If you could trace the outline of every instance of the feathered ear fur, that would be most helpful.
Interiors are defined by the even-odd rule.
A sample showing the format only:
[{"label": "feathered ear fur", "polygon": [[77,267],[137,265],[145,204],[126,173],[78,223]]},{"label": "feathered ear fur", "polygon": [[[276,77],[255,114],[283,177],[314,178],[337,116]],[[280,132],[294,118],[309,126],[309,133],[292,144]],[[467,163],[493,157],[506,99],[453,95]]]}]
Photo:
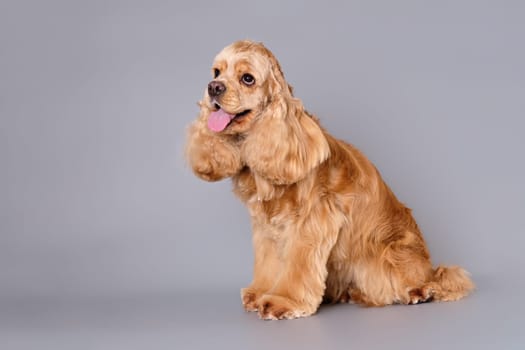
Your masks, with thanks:
[{"label": "feathered ear fur", "polygon": [[244,161],[255,173],[273,184],[281,185],[294,183],[306,177],[311,171],[328,158],[330,151],[328,143],[317,121],[305,112],[301,102],[291,96],[291,92],[288,85],[284,85],[288,91],[281,91],[283,94],[274,99],[254,124],[244,143],[242,151],[242,157]]}]

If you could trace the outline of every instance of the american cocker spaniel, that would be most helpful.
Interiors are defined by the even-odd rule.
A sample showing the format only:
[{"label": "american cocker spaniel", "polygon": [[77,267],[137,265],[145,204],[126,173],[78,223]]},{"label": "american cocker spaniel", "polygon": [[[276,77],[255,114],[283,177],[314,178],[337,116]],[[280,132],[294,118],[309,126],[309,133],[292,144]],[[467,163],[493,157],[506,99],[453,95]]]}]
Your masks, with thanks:
[{"label": "american cocker spaniel", "polygon": [[352,145],[333,137],[321,127],[316,117],[306,111],[301,101],[295,97],[274,55],[263,44],[250,41],[238,41],[226,47],[216,56],[211,71],[213,77],[200,104],[200,115],[189,128],[186,150],[188,162],[197,176],[210,182],[232,177],[234,192],[247,207],[252,220],[254,259],[253,282],[241,291],[242,304],[247,311],[257,311],[261,319],[287,319],[313,315],[322,302],[349,302],[372,306],[458,300],[475,288],[466,271],[456,266],[433,268],[425,242],[409,208],[401,203],[382,179],[378,171],[364,155]]}]

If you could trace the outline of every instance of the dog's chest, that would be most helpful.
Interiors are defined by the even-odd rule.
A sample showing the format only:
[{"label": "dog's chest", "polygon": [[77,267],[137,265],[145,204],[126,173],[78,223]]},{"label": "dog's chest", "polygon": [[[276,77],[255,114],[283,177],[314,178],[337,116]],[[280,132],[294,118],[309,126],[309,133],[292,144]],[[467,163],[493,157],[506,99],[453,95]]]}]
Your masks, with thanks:
[{"label": "dog's chest", "polygon": [[290,197],[292,191],[291,186],[275,185],[271,183],[252,171],[246,166],[241,172],[233,177],[233,189],[235,194],[246,204],[261,202],[272,202],[285,200],[287,199],[282,197]]},{"label": "dog's chest", "polygon": [[297,211],[297,203],[295,186],[283,186],[273,185],[248,169],[247,168],[233,178],[234,193],[239,197],[247,207],[252,217],[256,218],[267,225],[274,226],[278,232],[282,230],[281,229],[287,222],[289,218],[294,216]]}]

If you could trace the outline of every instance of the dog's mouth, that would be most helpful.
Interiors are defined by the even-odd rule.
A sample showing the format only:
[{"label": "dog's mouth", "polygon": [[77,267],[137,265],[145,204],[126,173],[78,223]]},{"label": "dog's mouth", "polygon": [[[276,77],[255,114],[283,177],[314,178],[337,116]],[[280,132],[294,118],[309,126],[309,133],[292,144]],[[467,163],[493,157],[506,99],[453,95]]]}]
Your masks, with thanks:
[{"label": "dog's mouth", "polygon": [[208,128],[215,132],[221,132],[229,125],[234,121],[238,121],[252,111],[248,109],[236,114],[231,114],[225,111],[217,102],[213,101],[212,105],[216,109],[211,112],[208,118]]}]

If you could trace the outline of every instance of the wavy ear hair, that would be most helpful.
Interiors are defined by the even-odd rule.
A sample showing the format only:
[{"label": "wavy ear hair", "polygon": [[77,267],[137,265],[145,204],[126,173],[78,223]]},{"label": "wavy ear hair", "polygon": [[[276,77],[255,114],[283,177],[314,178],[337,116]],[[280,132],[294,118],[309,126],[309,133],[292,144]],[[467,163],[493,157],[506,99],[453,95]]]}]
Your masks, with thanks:
[{"label": "wavy ear hair", "polygon": [[273,184],[292,184],[304,178],[315,168],[329,157],[330,151],[328,143],[318,122],[305,111],[301,101],[292,97],[292,89],[286,82],[277,60],[270,54],[272,68],[269,79],[269,103],[260,117],[256,120],[243,145],[242,156],[245,162],[255,173]]}]

